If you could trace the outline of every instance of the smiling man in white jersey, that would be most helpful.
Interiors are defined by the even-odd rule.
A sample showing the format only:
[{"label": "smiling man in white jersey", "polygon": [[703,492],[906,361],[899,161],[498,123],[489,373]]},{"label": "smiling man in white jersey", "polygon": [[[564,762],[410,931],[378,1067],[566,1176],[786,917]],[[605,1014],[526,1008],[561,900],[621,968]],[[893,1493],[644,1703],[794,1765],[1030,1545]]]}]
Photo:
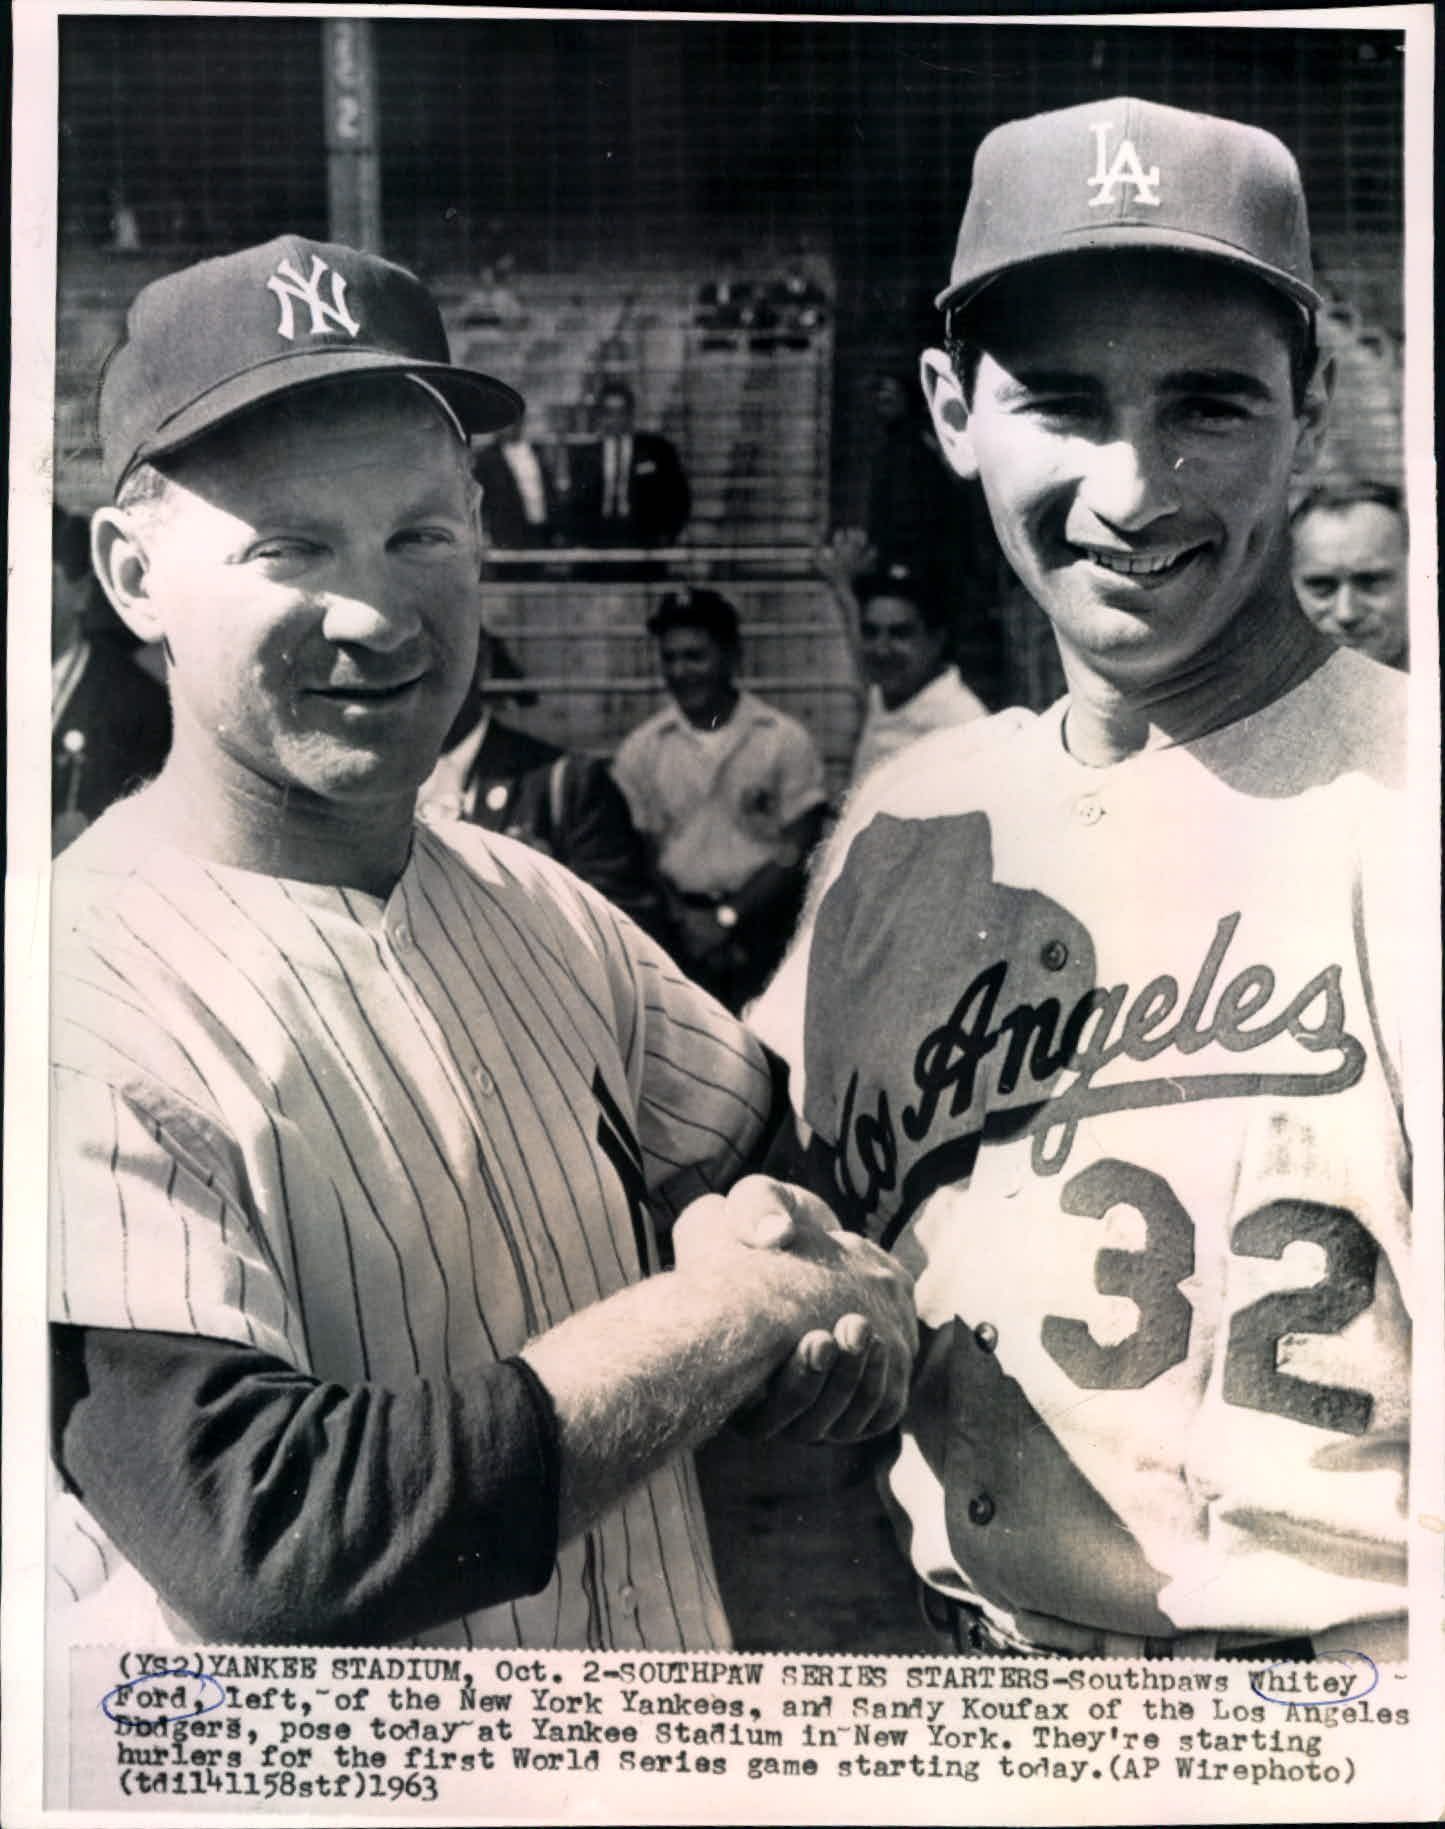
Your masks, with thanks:
[{"label": "smiling man in white jersey", "polygon": [[815,1185],[915,1271],[925,1345],[888,1491],[932,1619],[954,1645],[1110,1655],[1403,1655],[1410,1320],[1409,1155],[1399,1084],[1403,682],[1359,654],[1334,652],[1300,612],[1289,587],[1289,491],[1310,465],[1325,409],[1303,192],[1287,149],[1257,128],[1119,98],[1004,125],[982,141],[947,290],[944,346],[923,360],[939,440],[959,473],[980,478],[1009,564],[1052,621],[1069,691],[1042,717],[1017,712],[922,741],[861,788],[821,869],[798,945],[752,1016],[756,1032],[788,1058]]},{"label": "smiling man in white jersey", "polygon": [[[50,1537],[72,1642],[273,1641],[692,1648],[727,1642],[689,1451],[743,1403],[845,1437],[896,1417],[917,1337],[907,1273],[764,1183],[692,1199],[742,1172],[767,1129],[771,1075],[759,1047],[609,903],[531,848],[462,823],[416,826],[413,805],[473,675],[480,624],[478,499],[466,438],[516,418],[521,400],[494,379],[452,366],[436,304],[409,273],[356,250],[288,237],[170,275],[139,294],[101,386],[101,441],[116,497],[92,524],[96,571],[125,621],[165,650],[176,740],[156,782],[100,819],[66,855],[54,883],[52,1298],[55,1462],[64,1484]],[[654,1226],[690,1202],[674,1230],[676,1269],[663,1270]]]}]

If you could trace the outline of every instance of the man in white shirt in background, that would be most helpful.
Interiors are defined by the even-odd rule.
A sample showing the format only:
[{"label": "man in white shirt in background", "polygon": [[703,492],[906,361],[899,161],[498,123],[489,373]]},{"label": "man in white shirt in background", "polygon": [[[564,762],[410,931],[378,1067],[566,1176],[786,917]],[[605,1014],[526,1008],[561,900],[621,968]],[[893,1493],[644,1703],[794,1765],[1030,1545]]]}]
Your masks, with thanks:
[{"label": "man in white shirt in background", "polygon": [[814,741],[799,722],[735,683],[741,644],[737,612],[731,602],[712,590],[696,589],[666,595],[646,626],[657,643],[660,670],[672,702],[628,735],[617,753],[613,770],[653,857],[656,876],[668,903],[674,954],[691,976],[735,1011],[760,989],[785,948],[801,906],[807,859],[820,834],[827,803],[822,766]]}]

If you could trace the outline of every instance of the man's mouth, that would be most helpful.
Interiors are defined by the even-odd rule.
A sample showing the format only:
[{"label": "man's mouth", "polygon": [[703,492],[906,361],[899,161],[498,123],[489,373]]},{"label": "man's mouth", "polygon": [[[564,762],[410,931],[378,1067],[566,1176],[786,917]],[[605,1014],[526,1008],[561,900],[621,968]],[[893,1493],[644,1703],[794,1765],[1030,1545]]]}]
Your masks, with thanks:
[{"label": "man's mouth", "polygon": [[1118,576],[1154,580],[1163,580],[1178,573],[1202,550],[1202,546],[1137,551],[1089,546],[1075,543],[1074,550],[1091,563]]},{"label": "man's mouth", "polygon": [[326,699],[399,699],[404,691],[410,691],[421,678],[421,673],[409,673],[404,680],[344,680],[328,686],[315,686],[311,689]]},{"label": "man's mouth", "polygon": [[311,689],[313,695],[337,702],[360,702],[382,704],[402,697],[420,683],[422,675],[413,675],[394,682],[356,682],[315,687]]}]

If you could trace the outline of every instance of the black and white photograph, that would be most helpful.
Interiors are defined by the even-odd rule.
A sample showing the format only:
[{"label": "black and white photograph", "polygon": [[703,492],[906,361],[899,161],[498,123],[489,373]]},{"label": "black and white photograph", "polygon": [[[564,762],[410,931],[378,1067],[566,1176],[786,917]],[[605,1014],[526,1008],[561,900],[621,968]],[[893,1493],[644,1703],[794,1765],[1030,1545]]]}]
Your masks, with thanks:
[{"label": "black and white photograph", "polygon": [[[1194,15],[525,13],[473,8],[20,4],[15,8],[7,924],[5,1822],[976,1822],[1403,1821],[1440,1814],[1444,1515],[1438,633],[1432,361],[1432,8],[1417,6]],[[50,787],[40,772],[48,543]]]}]

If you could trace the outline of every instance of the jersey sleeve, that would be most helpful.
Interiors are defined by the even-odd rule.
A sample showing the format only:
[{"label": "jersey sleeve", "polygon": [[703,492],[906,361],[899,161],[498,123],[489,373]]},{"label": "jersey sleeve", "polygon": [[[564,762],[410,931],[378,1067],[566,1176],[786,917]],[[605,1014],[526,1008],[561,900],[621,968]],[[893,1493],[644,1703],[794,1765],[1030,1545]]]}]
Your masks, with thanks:
[{"label": "jersey sleeve", "polygon": [[175,1087],[130,1077],[107,1078],[73,1065],[57,1064],[52,1071],[51,1315],[54,1320],[79,1324],[202,1335],[252,1347],[304,1365],[301,1330],[273,1244],[244,1199],[238,1155],[222,1131]]}]

